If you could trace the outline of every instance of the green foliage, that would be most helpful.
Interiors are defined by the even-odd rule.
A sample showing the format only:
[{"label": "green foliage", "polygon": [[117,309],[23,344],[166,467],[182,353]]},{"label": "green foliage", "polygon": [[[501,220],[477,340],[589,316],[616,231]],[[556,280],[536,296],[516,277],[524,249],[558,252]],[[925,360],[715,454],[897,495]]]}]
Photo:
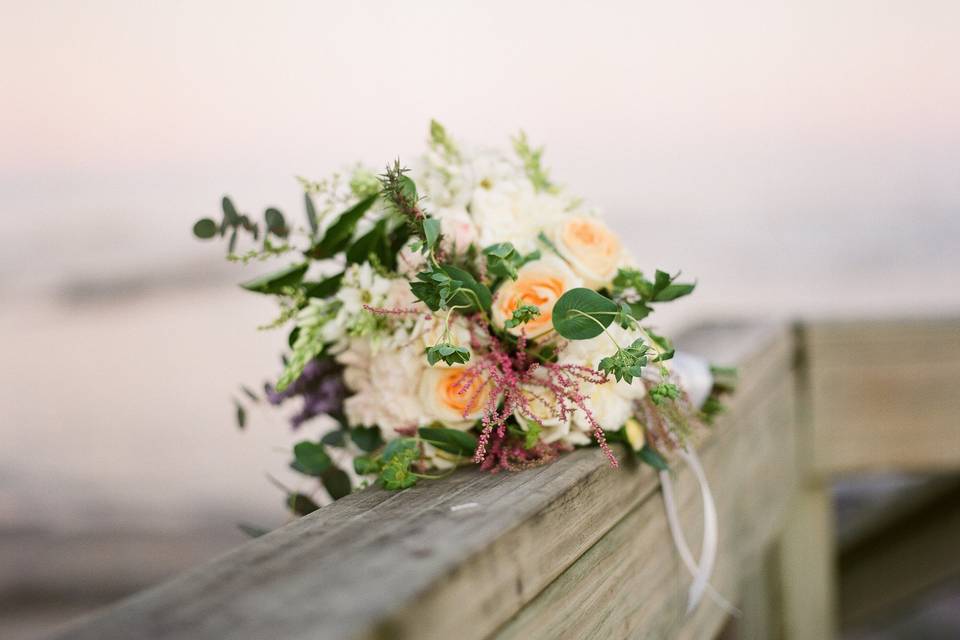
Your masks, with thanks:
[{"label": "green foliage", "polygon": [[556,187],[552,184],[546,171],[542,165],[541,159],[543,152],[543,148],[532,148],[525,133],[522,130],[513,140],[514,150],[520,158],[523,163],[527,176],[537,191],[551,192],[556,191]]},{"label": "green foliage", "polygon": [[371,427],[364,427],[363,426],[350,428],[350,438],[362,451],[371,452],[383,446],[383,440],[379,428],[375,426]]},{"label": "green foliage", "polygon": [[286,224],[283,214],[276,208],[267,208],[264,215],[266,231],[278,237],[284,238],[289,235],[289,229]]},{"label": "green foliage", "polygon": [[298,264],[293,264],[280,270],[265,275],[241,284],[241,287],[249,291],[267,294],[281,294],[286,288],[298,285],[301,281],[309,266],[307,262],[303,262]]},{"label": "green foliage", "polygon": [[425,247],[428,253],[435,250],[441,234],[441,225],[440,220],[433,218],[428,218],[423,221],[423,227],[425,239]]},{"label": "green foliage", "polygon": [[378,193],[381,187],[379,179],[373,172],[363,168],[357,168],[352,174],[349,185],[352,193],[358,198],[363,199]]},{"label": "green foliage", "polygon": [[327,432],[320,440],[321,444],[338,448],[342,448],[346,446],[346,431],[342,429]]},{"label": "green foliage", "polygon": [[663,362],[671,359],[675,354],[675,350],[671,341],[666,337],[658,335],[652,329],[646,328],[645,332],[650,339],[656,344],[658,353],[655,359],[656,362]]},{"label": "green foliage", "polygon": [[638,459],[659,471],[665,471],[669,470],[669,466],[665,459],[654,449],[647,445],[638,451],[637,454]]},{"label": "green foliage", "polygon": [[662,404],[665,400],[674,400],[680,397],[680,390],[678,386],[672,383],[667,383],[663,382],[651,388],[649,392],[651,400],[658,405]]},{"label": "green foliage", "polygon": [[507,319],[504,324],[505,329],[514,328],[530,321],[541,315],[539,308],[534,305],[527,304],[523,304],[513,311],[511,318]]},{"label": "green foliage", "polygon": [[342,213],[326,231],[320,241],[316,243],[305,253],[308,257],[319,260],[330,258],[346,250],[355,230],[357,223],[372,206],[377,198],[375,194],[360,201]]},{"label": "green foliage", "polygon": [[441,360],[449,365],[464,364],[470,360],[471,355],[468,349],[444,342],[442,342],[430,347],[427,351],[427,357],[428,363],[432,366]]},{"label": "green foliage", "polygon": [[437,267],[433,266],[426,271],[419,273],[410,286],[415,297],[423,302],[433,311],[453,307],[460,307],[464,312],[479,311],[489,311],[492,300],[492,294],[486,286],[480,283],[468,272],[450,265]]},{"label": "green foliage", "polygon": [[299,377],[308,363],[321,354],[325,346],[321,338],[321,330],[326,323],[335,316],[339,308],[338,303],[315,300],[311,300],[310,304],[299,313],[298,320],[299,331],[292,346],[292,351],[276,384],[276,391],[282,392]]},{"label": "green foliage", "polygon": [[[644,307],[650,303],[671,301],[692,293],[695,288],[695,283],[680,283],[674,282],[680,273],[672,276],[662,270],[656,270],[653,282],[645,278],[640,271],[628,268],[621,268],[613,280],[613,292],[616,297],[623,297]],[[638,320],[649,313],[649,308],[643,315],[633,314]]]},{"label": "green foliage", "polygon": [[211,239],[218,233],[218,227],[214,220],[207,218],[202,218],[195,223],[193,227],[193,232],[196,237],[200,239]]},{"label": "green foliage", "polygon": [[352,489],[350,479],[346,472],[336,467],[332,467],[322,475],[321,481],[330,496],[333,500],[337,500],[351,493]]},{"label": "green foliage", "polygon": [[553,326],[562,337],[573,340],[584,340],[593,338],[599,335],[609,326],[621,310],[615,302],[591,289],[583,288],[575,288],[564,293],[556,302],[553,308],[552,317]]},{"label": "green foliage", "polygon": [[359,475],[366,475],[379,473],[380,469],[380,464],[379,459],[367,456],[356,456],[353,460],[354,471]]},{"label": "green foliage", "polygon": [[246,425],[246,411],[243,405],[239,401],[234,401],[235,409],[235,416],[237,425],[240,430],[244,429]]},{"label": "green foliage", "polygon": [[641,377],[642,369],[648,362],[647,354],[649,348],[639,337],[630,346],[618,348],[617,352],[612,356],[605,357],[600,361],[598,369],[604,373],[613,375],[617,381],[624,381],[628,384],[632,383],[634,377]]},{"label": "green foliage", "polygon": [[289,493],[285,501],[286,507],[295,514],[299,516],[304,516],[320,508],[309,496],[301,493]]},{"label": "green foliage", "polygon": [[305,192],[304,195],[305,210],[310,230],[311,238],[315,237],[319,229],[319,225],[318,218],[313,200],[309,192]]},{"label": "green foliage", "polygon": [[407,488],[417,483],[417,477],[411,469],[411,465],[420,456],[419,447],[415,439],[411,438],[400,438],[389,442],[382,456],[382,464],[379,478],[384,488],[390,490],[398,490]]},{"label": "green foliage", "polygon": [[449,160],[457,160],[460,156],[459,151],[443,126],[437,121],[432,119],[430,123],[430,134],[431,142],[435,148],[442,152]]},{"label": "green foliage", "polygon": [[527,430],[524,436],[524,447],[529,450],[536,446],[539,440],[542,430],[542,426],[539,422],[531,420],[526,420]]},{"label": "green foliage", "polygon": [[454,429],[430,427],[423,427],[418,430],[419,437],[439,449],[461,457],[469,457],[473,455],[477,446],[477,438],[469,432]]},{"label": "green foliage", "polygon": [[301,441],[295,445],[293,451],[294,455],[294,459],[290,467],[303,474],[320,477],[332,467],[332,461],[321,444],[310,441]]},{"label": "green foliage", "polygon": [[341,273],[329,277],[319,282],[303,282],[304,290],[304,294],[309,298],[327,298],[335,294],[339,290],[344,274],[342,271]]}]

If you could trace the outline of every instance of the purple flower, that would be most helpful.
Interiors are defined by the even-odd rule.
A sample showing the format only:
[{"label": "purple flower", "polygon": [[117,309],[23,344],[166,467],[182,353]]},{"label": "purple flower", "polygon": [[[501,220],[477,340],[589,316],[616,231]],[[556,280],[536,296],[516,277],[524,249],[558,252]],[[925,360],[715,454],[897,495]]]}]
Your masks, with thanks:
[{"label": "purple flower", "polygon": [[282,392],[277,392],[271,384],[265,384],[265,393],[269,402],[274,405],[279,405],[291,398],[303,397],[302,409],[290,418],[292,428],[297,428],[304,422],[316,416],[327,414],[339,419],[342,415],[343,400],[347,392],[342,375],[342,367],[330,357],[316,359],[307,364],[300,376]]}]

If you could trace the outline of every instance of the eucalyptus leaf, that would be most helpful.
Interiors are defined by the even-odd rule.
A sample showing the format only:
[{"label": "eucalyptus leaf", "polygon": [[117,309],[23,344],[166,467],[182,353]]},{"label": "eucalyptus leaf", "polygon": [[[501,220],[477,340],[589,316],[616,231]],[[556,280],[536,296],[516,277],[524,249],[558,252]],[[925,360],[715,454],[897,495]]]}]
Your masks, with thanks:
[{"label": "eucalyptus leaf", "polygon": [[307,297],[314,298],[326,298],[332,296],[339,290],[344,274],[342,272],[318,282],[304,282],[304,290]]},{"label": "eucalyptus leaf", "polygon": [[318,219],[313,201],[309,193],[305,193],[304,197],[306,214],[309,226],[311,230],[311,236],[315,236],[318,231]]},{"label": "eucalyptus leaf", "polygon": [[573,340],[582,340],[594,338],[602,333],[604,329],[610,325],[619,311],[619,307],[615,302],[591,289],[583,288],[576,288],[568,291],[559,298],[554,305],[552,313],[553,326],[561,336]]},{"label": "eucalyptus leaf", "polygon": [[321,444],[310,441],[301,441],[294,446],[294,469],[308,475],[317,476],[322,476],[332,465],[332,461]]},{"label": "eucalyptus leaf", "polygon": [[378,427],[353,427],[350,431],[350,438],[361,450],[368,452],[372,452],[384,444]]},{"label": "eucalyptus leaf", "polygon": [[221,204],[224,215],[225,222],[231,226],[235,226],[241,224],[241,218],[236,209],[232,201],[228,196],[223,196]]},{"label": "eucalyptus leaf", "polygon": [[319,507],[310,497],[300,493],[292,493],[287,496],[285,504],[292,512],[298,515],[303,516],[316,511]]},{"label": "eucalyptus leaf", "polygon": [[216,222],[209,218],[203,218],[196,222],[193,227],[193,234],[200,239],[211,239],[217,234],[218,230]]},{"label": "eucalyptus leaf", "polygon": [[278,209],[270,207],[265,211],[264,216],[267,232],[280,237],[286,237],[289,233],[284,216]]},{"label": "eucalyptus leaf", "polygon": [[432,218],[428,218],[422,222],[428,251],[435,248],[441,232],[441,223],[439,219]]},{"label": "eucalyptus leaf", "polygon": [[330,495],[333,500],[337,500],[351,493],[352,488],[349,476],[341,469],[334,467],[323,474],[321,480],[324,487]]}]

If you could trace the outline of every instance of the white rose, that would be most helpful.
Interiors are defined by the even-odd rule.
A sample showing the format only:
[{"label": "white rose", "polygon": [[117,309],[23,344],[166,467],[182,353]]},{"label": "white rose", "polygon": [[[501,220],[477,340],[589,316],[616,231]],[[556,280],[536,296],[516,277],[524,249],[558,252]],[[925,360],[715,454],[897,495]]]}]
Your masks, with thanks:
[{"label": "white rose", "polygon": [[505,322],[513,316],[513,312],[523,304],[536,306],[540,312],[539,316],[518,327],[507,330],[515,335],[525,332],[528,337],[534,338],[544,334],[552,329],[552,312],[554,304],[564,292],[580,286],[581,282],[562,260],[552,256],[548,256],[528,263],[519,269],[516,280],[506,280],[497,290],[492,309],[492,321],[498,327],[503,327]]},{"label": "white rose", "polygon": [[552,194],[539,193],[527,182],[504,186],[497,189],[477,189],[471,202],[471,212],[478,229],[480,245],[485,246],[499,242],[510,242],[522,253],[528,253],[538,248],[538,237],[541,231],[553,228],[568,216],[564,200]]},{"label": "white rose", "polygon": [[557,249],[569,262],[574,271],[580,276],[589,287],[598,288],[608,285],[615,276],[624,259],[624,252],[621,242],[603,222],[597,218],[583,217],[573,217],[565,220],[553,228],[552,238]]},{"label": "white rose", "polygon": [[371,341],[363,339],[350,340],[348,348],[337,356],[337,360],[345,366],[344,381],[353,394],[344,401],[344,410],[349,424],[357,426],[379,426],[386,439],[396,438],[396,429],[426,424],[431,420],[424,413],[417,391],[425,368],[422,351],[412,347],[381,349],[373,356]]}]

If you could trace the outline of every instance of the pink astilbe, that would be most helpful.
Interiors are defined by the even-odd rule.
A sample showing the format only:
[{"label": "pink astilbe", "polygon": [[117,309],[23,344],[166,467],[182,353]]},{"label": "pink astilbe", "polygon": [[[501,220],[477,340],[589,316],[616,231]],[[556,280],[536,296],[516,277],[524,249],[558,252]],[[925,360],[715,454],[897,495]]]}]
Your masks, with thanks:
[{"label": "pink astilbe", "polygon": [[[609,378],[604,374],[584,365],[530,362],[525,350],[526,336],[521,333],[514,356],[507,354],[497,340],[492,340],[487,346],[489,350],[467,369],[457,384],[459,394],[469,396],[463,414],[465,418],[476,410],[484,395],[488,394],[482,408],[481,431],[474,457],[475,462],[489,468],[485,461],[488,454],[501,461],[513,459],[526,460],[531,452],[536,452],[536,448],[523,455],[505,445],[507,431],[506,422],[515,413],[534,421],[540,421],[530,405],[530,399],[538,399],[550,408],[553,414],[562,421],[570,419],[576,410],[580,410],[592,428],[594,437],[614,468],[619,467],[618,462],[608,444],[603,430],[586,404],[586,399],[580,389],[582,384],[604,384]],[[555,400],[551,403],[536,392],[537,388],[548,390]],[[474,353],[479,345],[474,338]],[[474,320],[485,329],[482,321]]]}]

